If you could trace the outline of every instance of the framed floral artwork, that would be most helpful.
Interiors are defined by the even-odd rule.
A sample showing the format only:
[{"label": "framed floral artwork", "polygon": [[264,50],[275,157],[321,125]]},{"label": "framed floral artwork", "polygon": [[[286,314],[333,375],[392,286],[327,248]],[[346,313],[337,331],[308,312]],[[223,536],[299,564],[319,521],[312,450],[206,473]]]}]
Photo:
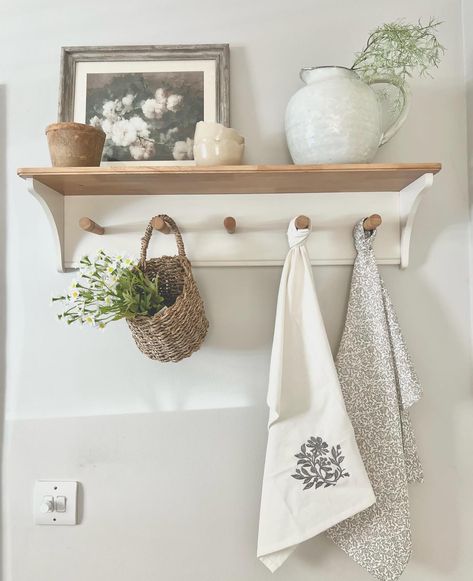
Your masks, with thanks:
[{"label": "framed floral artwork", "polygon": [[102,165],[180,165],[193,164],[193,140],[196,123],[201,120],[218,122],[229,126],[229,45],[122,46],[104,47],[62,47],[59,107],[59,121],[72,121],[89,124],[102,128],[107,135],[102,160]]}]

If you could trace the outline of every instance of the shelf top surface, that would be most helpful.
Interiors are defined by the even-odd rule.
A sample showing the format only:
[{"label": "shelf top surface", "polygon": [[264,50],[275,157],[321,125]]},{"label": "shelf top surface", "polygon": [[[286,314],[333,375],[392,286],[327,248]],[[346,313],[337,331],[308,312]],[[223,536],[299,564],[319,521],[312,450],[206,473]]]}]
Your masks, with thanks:
[{"label": "shelf top surface", "polygon": [[109,195],[224,194],[279,193],[311,193],[399,191],[426,173],[437,174],[441,169],[441,163],[402,163],[398,164],[338,164],[316,165],[251,165],[229,166],[119,166],[83,167],[19,168],[18,175],[25,179],[31,178],[64,195]]}]

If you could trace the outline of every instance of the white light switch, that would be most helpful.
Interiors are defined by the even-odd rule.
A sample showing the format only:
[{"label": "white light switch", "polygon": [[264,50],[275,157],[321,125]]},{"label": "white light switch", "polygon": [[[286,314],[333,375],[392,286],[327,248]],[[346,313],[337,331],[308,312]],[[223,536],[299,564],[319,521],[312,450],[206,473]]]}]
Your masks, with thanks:
[{"label": "white light switch", "polygon": [[73,525],[77,524],[77,493],[78,483],[74,481],[58,482],[60,481],[37,481],[35,485],[34,496],[34,518],[35,524],[42,525]]},{"label": "white light switch", "polygon": [[66,497],[64,496],[57,496],[55,502],[55,508],[56,512],[66,512]]}]

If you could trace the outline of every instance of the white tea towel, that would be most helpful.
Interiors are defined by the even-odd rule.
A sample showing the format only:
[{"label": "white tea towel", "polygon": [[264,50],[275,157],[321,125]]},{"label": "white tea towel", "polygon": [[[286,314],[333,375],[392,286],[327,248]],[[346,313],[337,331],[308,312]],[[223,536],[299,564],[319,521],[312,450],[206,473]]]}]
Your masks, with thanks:
[{"label": "white tea towel", "polygon": [[352,422],[361,454],[375,491],[378,502],[367,510],[339,524],[328,531],[328,535],[360,565],[381,581],[393,581],[399,578],[408,562],[411,550],[409,515],[408,482],[422,481],[422,468],[418,456],[408,408],[421,397],[421,389],[409,357],[390,298],[378,270],[372,246],[376,233],[365,233],[362,219],[353,230],[357,256],[355,260],[345,326],[337,359],[337,368],[348,412]]},{"label": "white tea towel", "polygon": [[332,355],[317,300],[309,257],[304,243],[311,230],[297,230],[292,219],[288,232],[290,249],[285,262],[280,283],[271,360],[268,395],[269,416],[268,439],[262,493],[257,556],[271,571],[275,571],[301,542],[315,536],[341,521],[367,508],[375,502],[375,497],[358,450],[353,430],[346,411]]}]

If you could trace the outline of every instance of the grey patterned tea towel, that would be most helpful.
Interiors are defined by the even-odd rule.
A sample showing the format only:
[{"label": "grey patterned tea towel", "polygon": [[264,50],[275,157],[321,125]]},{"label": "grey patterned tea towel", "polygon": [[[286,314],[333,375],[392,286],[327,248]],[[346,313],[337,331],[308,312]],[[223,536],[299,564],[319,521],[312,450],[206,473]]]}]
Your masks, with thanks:
[{"label": "grey patterned tea towel", "polygon": [[355,260],[345,326],[336,362],[339,377],[348,413],[355,431],[356,439],[378,502],[366,510],[338,524],[327,531],[328,536],[360,565],[381,581],[394,581],[401,575],[410,557],[411,541],[409,514],[408,482],[422,481],[422,469],[418,456],[408,408],[421,397],[421,388],[410,360],[389,295],[378,270],[372,246],[377,232],[364,232],[362,219],[353,230],[357,256]]}]

